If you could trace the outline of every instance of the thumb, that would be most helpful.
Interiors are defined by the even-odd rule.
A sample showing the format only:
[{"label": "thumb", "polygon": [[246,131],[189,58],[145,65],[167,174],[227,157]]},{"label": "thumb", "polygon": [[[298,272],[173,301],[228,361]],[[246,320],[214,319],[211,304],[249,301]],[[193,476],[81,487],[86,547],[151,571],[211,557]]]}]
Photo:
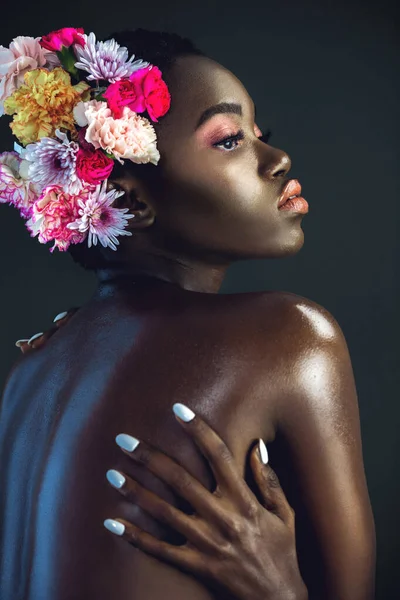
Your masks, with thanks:
[{"label": "thumb", "polygon": [[259,441],[252,449],[250,457],[250,462],[254,478],[261,494],[262,503],[265,508],[274,513],[286,523],[289,525],[293,523],[294,517],[294,512],[289,504],[282,488],[280,484],[278,476],[269,464],[268,452],[263,440],[259,437]]}]

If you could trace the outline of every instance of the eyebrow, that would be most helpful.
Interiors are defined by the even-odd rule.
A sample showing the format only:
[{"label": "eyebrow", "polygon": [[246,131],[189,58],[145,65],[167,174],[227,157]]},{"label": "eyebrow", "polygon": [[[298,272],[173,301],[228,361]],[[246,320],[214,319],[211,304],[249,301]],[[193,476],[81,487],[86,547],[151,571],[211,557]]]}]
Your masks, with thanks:
[{"label": "eyebrow", "polygon": [[[225,113],[236,114],[242,116],[243,112],[242,109],[242,105],[237,103],[228,103],[224,102],[210,107],[203,112],[200,117],[196,125],[195,130],[196,130],[200,127],[208,120],[212,117],[217,114],[227,114]],[[254,104],[254,113],[256,118],[256,107]]]}]

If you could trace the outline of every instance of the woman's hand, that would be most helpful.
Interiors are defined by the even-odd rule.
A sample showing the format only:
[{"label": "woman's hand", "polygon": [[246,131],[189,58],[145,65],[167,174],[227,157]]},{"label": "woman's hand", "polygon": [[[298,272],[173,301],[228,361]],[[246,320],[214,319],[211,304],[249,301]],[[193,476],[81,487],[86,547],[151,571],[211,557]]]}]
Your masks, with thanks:
[{"label": "woman's hand", "polygon": [[177,546],[161,541],[124,519],[106,519],[103,524],[111,531],[143,551],[192,574],[211,587],[229,594],[230,598],[241,600],[289,600],[308,599],[308,593],[299,571],[295,541],[295,514],[287,501],[275,472],[266,464],[268,457],[265,445],[261,439],[253,448],[250,457],[251,466],[261,497],[261,504],[237,470],[233,456],[224,442],[206,422],[182,404],[175,404],[173,408],[179,422],[193,439],[210,464],[217,483],[216,490],[212,493],[175,461],[155,448],[126,434],[117,435],[116,441],[130,458],[145,466],[191,504],[196,514],[189,515],[177,509],[123,473],[113,470],[107,471],[107,478],[120,493],[160,521],[174,528],[187,538],[187,544]]},{"label": "woman's hand", "polygon": [[24,354],[29,352],[40,347],[61,327],[65,325],[76,312],[79,309],[75,307],[68,310],[57,315],[53,321],[54,324],[52,328],[51,328],[45,332],[41,332],[34,335],[30,338],[21,339],[16,342],[15,345],[20,348],[21,352]]}]

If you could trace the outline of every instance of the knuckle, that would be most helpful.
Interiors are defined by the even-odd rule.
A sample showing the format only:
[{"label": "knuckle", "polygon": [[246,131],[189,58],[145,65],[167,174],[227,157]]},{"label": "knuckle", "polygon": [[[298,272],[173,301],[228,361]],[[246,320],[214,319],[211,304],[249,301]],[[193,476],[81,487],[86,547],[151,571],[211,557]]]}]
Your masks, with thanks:
[{"label": "knuckle", "polygon": [[240,538],[243,530],[243,525],[240,519],[234,516],[228,515],[223,518],[223,528],[226,533],[228,540],[231,540]]},{"label": "knuckle", "polygon": [[270,487],[275,488],[280,488],[280,482],[278,477],[275,472],[271,469],[270,469],[267,474],[267,482]]},{"label": "knuckle", "polygon": [[259,509],[257,505],[254,501],[251,501],[246,504],[244,508],[243,513],[245,517],[251,520],[255,519],[258,515]]},{"label": "knuckle", "polygon": [[225,462],[230,462],[232,459],[232,455],[230,451],[224,442],[220,441],[222,442],[218,442],[218,444],[216,448],[216,453],[219,458]]},{"label": "knuckle", "polygon": [[184,491],[191,487],[192,483],[192,480],[189,474],[184,471],[176,470],[172,478],[173,484],[177,490],[182,491]]}]

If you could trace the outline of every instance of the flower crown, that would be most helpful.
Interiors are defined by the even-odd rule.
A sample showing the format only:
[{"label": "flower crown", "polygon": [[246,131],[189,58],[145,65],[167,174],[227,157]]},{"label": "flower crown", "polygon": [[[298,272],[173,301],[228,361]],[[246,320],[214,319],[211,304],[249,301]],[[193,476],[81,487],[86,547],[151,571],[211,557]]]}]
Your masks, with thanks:
[{"label": "flower crown", "polygon": [[[98,243],[116,250],[119,243],[117,236],[133,234],[125,229],[130,216],[127,208],[119,209],[111,204],[126,192],[114,190],[107,191],[107,179],[113,170],[114,160],[124,165],[124,159],[140,164],[149,162],[157,166],[160,156],[156,143],[156,133],[150,121],[156,122],[170,109],[170,95],[159,68],[132,55],[128,61],[128,50],[113,39],[97,43],[94,32],[86,35],[82,28],[63,28],[40,38],[17,36],[7,48],[0,46],[0,115],[14,115],[10,127],[22,146],[14,142],[14,151],[0,153],[0,203],[9,203],[19,210],[32,237],[38,236],[39,243],[55,242],[50,250],[66,251],[70,244],[82,243],[87,237],[89,247]],[[138,115],[146,111],[149,118]]]}]

